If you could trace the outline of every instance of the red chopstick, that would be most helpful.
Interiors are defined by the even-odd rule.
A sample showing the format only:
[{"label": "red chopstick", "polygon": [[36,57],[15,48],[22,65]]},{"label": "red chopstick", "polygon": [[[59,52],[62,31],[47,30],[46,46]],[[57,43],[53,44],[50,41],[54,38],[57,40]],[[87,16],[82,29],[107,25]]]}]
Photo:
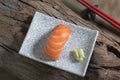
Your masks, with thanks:
[{"label": "red chopstick", "polygon": [[114,25],[114,27],[118,28],[120,31],[120,23],[115,20],[100,10],[86,1],[84,0],[77,0],[77,1],[89,9],[94,12],[101,17],[113,25]]}]

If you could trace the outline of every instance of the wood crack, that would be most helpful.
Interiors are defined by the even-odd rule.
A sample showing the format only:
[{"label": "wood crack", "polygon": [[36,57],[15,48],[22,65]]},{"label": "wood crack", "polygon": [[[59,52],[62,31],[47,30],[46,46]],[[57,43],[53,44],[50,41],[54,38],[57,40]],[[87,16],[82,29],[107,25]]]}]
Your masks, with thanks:
[{"label": "wood crack", "polygon": [[120,42],[119,42],[115,40],[114,41],[120,46]]},{"label": "wood crack", "polygon": [[20,0],[19,0],[20,2],[33,8],[33,9],[37,9],[35,7],[24,1]]},{"label": "wood crack", "polygon": [[101,66],[102,68],[107,69],[115,70],[119,71],[120,70],[120,66],[116,66],[112,67],[108,66]]},{"label": "wood crack", "polygon": [[9,6],[4,3],[5,2],[0,1],[1,4],[6,7],[10,9],[10,10],[13,9],[11,10],[16,10],[16,9]]},{"label": "wood crack", "polygon": [[110,45],[107,45],[107,49],[108,51],[113,53],[114,54],[119,58],[120,58],[120,51],[114,47]]},{"label": "wood crack", "polygon": [[120,69],[120,65],[116,66],[103,66],[95,64],[91,64],[90,63],[89,68],[94,69],[108,69],[116,71],[119,71]]},{"label": "wood crack", "polygon": [[103,68],[98,65],[96,64],[91,63],[93,64],[90,63],[88,67],[94,69],[99,69]]},{"label": "wood crack", "polygon": [[27,22],[14,18],[16,17],[7,16],[9,15],[3,15],[14,20],[20,22],[25,23]]},{"label": "wood crack", "polygon": [[101,41],[96,41],[96,44],[100,46],[103,46],[105,44]]},{"label": "wood crack", "polygon": [[5,50],[12,53],[15,52],[17,53],[18,51],[12,48],[1,42],[0,43],[0,47],[4,48]]}]

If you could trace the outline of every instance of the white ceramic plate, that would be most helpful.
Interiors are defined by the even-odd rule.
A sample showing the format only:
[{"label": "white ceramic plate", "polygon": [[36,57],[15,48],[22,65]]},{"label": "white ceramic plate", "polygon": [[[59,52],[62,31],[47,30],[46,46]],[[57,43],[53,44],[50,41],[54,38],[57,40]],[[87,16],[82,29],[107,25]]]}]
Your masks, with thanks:
[{"label": "white ceramic plate", "polygon": [[[30,27],[28,32],[26,36],[19,52],[19,54],[23,55],[32,59],[46,64],[63,70],[76,74],[76,75],[85,76],[88,65],[93,51],[96,40],[98,35],[98,31],[89,29],[84,27],[79,26],[71,23],[66,22],[62,20],[57,19],[53,17],[48,16],[38,12],[36,12],[33,19]],[[72,32],[69,39],[66,44],[62,52],[59,60],[57,61],[51,61],[47,59],[44,55],[44,53],[43,49],[46,43],[47,39],[48,36],[53,29],[59,24],[61,24],[61,23],[65,24],[71,28]],[[72,57],[70,52],[77,48],[82,48],[84,50],[85,54],[86,57],[84,61],[80,62],[75,61],[73,57]]]}]

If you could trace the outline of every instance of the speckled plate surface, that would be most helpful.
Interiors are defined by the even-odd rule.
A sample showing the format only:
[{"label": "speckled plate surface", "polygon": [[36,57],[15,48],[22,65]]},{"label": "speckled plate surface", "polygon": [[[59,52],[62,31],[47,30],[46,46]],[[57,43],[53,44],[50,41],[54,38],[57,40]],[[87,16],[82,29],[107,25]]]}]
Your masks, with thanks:
[{"label": "speckled plate surface", "polygon": [[[36,12],[33,19],[28,32],[24,40],[20,50],[19,53],[19,54],[23,55],[32,59],[51,66],[67,71],[75,74],[81,76],[85,76],[88,65],[93,51],[96,40],[98,35],[98,31],[89,29],[84,27],[78,26],[71,23],[66,22],[62,20],[57,19],[43,14],[38,12]],[[71,28],[72,32],[69,39],[66,44],[62,52],[59,60],[57,61],[52,61],[48,60],[44,54],[44,53],[43,49],[46,43],[48,36],[53,29],[59,24],[61,24],[61,23],[65,24]],[[82,48],[84,50],[85,54],[86,57],[84,61],[80,62],[75,61],[73,57],[71,55],[71,51],[77,48]]]}]

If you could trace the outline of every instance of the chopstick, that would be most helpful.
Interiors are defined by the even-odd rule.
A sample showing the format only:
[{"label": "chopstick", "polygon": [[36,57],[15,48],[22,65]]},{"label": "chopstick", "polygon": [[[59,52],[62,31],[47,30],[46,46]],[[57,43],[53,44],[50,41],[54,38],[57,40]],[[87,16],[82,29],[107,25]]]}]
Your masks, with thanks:
[{"label": "chopstick", "polygon": [[86,1],[87,0],[77,0],[77,1],[89,9],[94,12],[101,17],[113,25],[115,25],[113,26],[120,30],[120,23],[115,20],[100,10]]}]

